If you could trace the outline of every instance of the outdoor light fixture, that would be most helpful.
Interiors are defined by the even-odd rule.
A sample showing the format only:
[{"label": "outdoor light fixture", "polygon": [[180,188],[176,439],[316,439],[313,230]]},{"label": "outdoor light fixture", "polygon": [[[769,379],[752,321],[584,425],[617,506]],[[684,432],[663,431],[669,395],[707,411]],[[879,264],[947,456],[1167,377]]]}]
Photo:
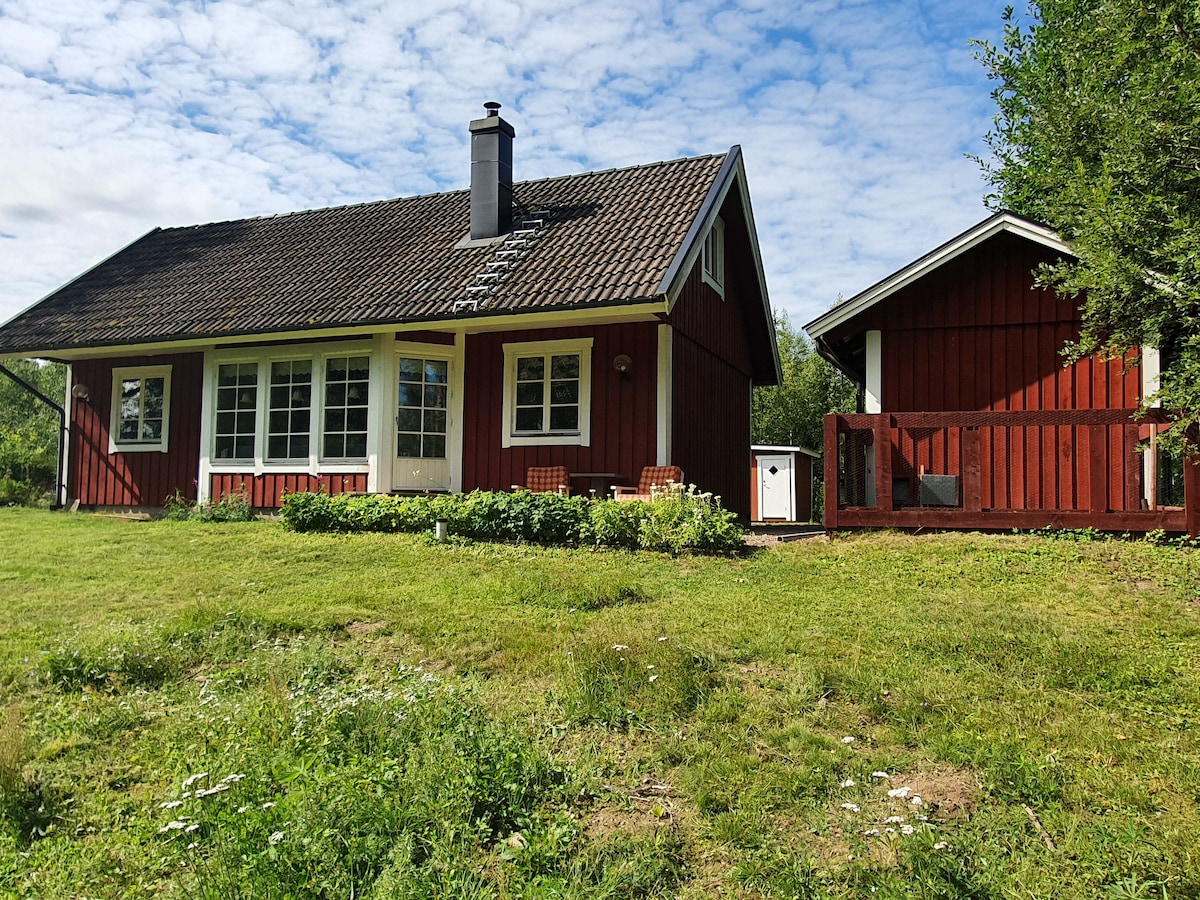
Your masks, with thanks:
[{"label": "outdoor light fixture", "polygon": [[620,373],[622,379],[628,379],[632,363],[631,356],[624,354],[620,354],[613,359],[613,368]]},{"label": "outdoor light fixture", "polygon": [[90,403],[90,390],[84,383],[77,383],[72,387],[71,394],[76,401],[86,403]]}]

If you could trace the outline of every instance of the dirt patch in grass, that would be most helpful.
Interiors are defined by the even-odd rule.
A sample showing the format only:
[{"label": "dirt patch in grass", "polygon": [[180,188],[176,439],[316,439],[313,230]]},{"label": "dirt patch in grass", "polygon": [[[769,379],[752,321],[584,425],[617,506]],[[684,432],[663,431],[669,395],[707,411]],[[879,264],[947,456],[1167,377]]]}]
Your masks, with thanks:
[{"label": "dirt patch in grass", "polygon": [[604,794],[600,799],[600,804],[587,818],[584,824],[584,832],[590,838],[602,838],[618,832],[635,836],[652,833],[664,828],[678,827],[691,817],[672,786],[656,778],[646,776],[630,789],[622,788],[607,784],[603,785]]}]

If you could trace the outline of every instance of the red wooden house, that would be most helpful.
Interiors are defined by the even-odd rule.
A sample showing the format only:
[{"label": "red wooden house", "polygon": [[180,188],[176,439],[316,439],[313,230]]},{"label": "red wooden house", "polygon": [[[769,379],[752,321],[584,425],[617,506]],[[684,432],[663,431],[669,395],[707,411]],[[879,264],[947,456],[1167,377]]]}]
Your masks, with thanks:
[{"label": "red wooden house", "polygon": [[277,506],[284,492],[307,489],[366,492],[501,489],[523,482],[529,466],[559,465],[604,481],[634,483],[643,465],[678,464],[689,481],[722,495],[727,507],[747,517],[751,385],[779,383],[778,355],[740,147],[723,154],[519,183],[512,182],[512,129],[495,107],[471,125],[471,190],[191,227],[155,229],[0,327],[0,358],[34,355],[70,364],[66,499],[90,507],[155,507],[177,492],[191,501],[244,492],[256,507]]},{"label": "red wooden house", "polygon": [[1080,334],[1079,304],[1034,286],[1035,268],[1072,252],[1050,229],[1003,211],[806,325],[820,352],[860,385],[860,414],[826,418],[826,527],[981,528],[1090,527],[1111,531],[1186,530],[1182,488],[1195,489],[1194,466],[1181,467],[1158,452],[1157,437],[1167,420],[1156,410],[1138,418],[1140,402],[1157,390],[1158,354],[1146,347],[1123,360],[1083,359],[1064,366],[1063,347]]}]

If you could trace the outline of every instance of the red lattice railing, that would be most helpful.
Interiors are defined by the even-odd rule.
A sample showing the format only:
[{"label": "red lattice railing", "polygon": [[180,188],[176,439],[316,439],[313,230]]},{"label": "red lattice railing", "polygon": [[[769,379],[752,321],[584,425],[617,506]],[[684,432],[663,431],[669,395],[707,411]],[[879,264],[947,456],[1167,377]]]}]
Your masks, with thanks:
[{"label": "red lattice railing", "polygon": [[964,528],[1092,527],[1112,531],[1166,531],[1195,533],[1200,523],[1192,520],[1200,502],[1200,467],[1172,460],[1157,451],[1157,434],[1166,428],[1167,419],[1156,411],[1136,422],[1129,410],[1051,410],[1035,411],[829,415],[825,421],[826,528],[862,526]]}]

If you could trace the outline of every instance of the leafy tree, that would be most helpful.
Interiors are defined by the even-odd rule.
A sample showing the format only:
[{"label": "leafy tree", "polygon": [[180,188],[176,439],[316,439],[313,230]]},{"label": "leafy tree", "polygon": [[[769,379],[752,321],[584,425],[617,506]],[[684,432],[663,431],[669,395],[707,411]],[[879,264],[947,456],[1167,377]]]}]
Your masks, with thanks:
[{"label": "leafy tree", "polygon": [[[0,501],[26,500],[53,489],[57,476],[59,432],[61,425],[58,414],[5,375],[0,374]],[[38,389],[49,398],[61,403],[65,390],[65,367],[59,364],[42,364],[32,360],[16,360],[2,363],[7,369]]]},{"label": "leafy tree", "polygon": [[820,451],[823,445],[823,416],[829,412],[853,412],[855,407],[856,391],[853,383],[822,358],[804,335],[792,327],[785,312],[776,316],[775,325],[783,375],[783,386],[756,388],[753,399],[752,440],[758,444],[793,445]]},{"label": "leafy tree", "polygon": [[1079,341],[1067,350],[1072,359],[1096,352],[1115,357],[1139,346],[1155,346],[1162,352],[1163,374],[1160,396],[1166,407],[1178,411],[1185,427],[1200,421],[1200,5],[1194,0],[1043,0],[1031,3],[1026,18],[1006,9],[1003,45],[978,44],[978,56],[998,84],[992,93],[999,110],[988,141],[995,158],[983,166],[995,193],[987,199],[993,208],[1006,208],[1054,227],[1071,245],[1078,258],[1044,270],[1040,279],[1072,302],[1082,302],[1083,327]]}]

